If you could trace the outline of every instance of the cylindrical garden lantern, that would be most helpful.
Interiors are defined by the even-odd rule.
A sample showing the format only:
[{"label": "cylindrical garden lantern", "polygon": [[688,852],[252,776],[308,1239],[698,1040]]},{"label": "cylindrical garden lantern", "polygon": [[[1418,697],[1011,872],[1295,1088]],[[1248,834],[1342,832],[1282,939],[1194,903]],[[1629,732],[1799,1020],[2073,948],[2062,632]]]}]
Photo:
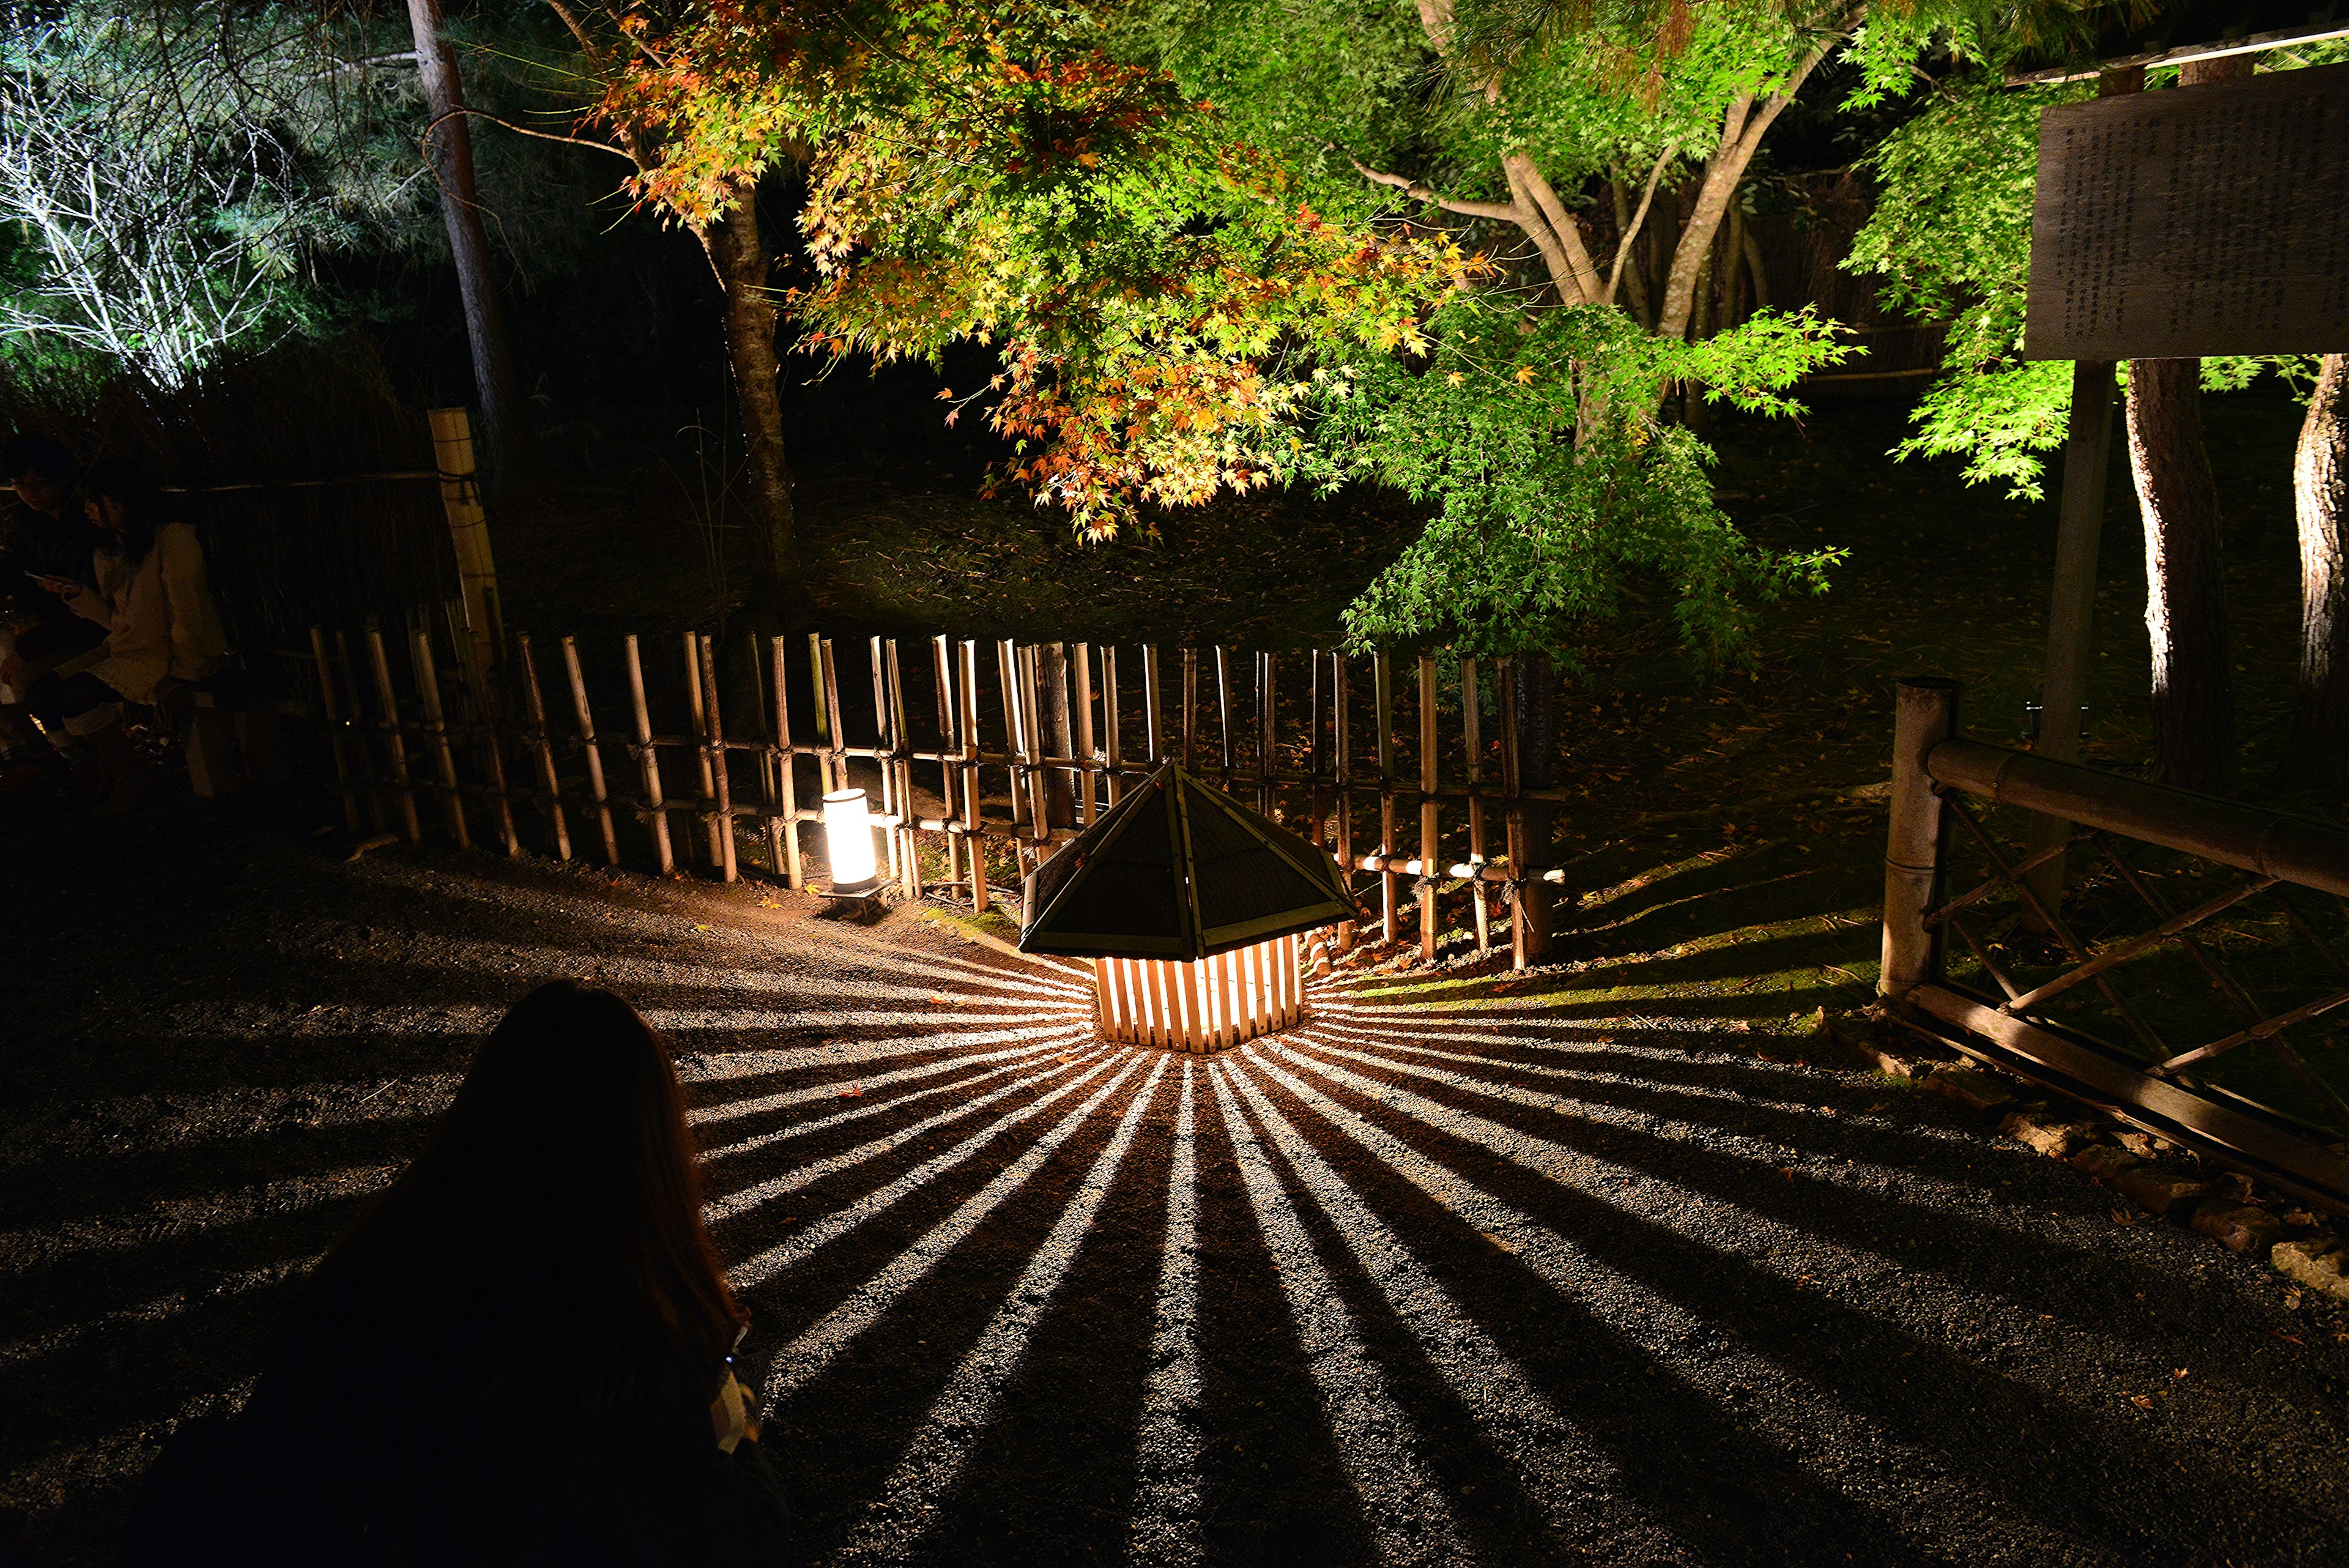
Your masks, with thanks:
[{"label": "cylindrical garden lantern", "polygon": [[1098,1032],[1107,1041],[1200,1052],[1223,1049],[1299,1023],[1305,1018],[1300,934],[1360,915],[1330,855],[1168,763],[1029,875],[1025,886],[1021,950],[1088,957],[1093,961]]}]

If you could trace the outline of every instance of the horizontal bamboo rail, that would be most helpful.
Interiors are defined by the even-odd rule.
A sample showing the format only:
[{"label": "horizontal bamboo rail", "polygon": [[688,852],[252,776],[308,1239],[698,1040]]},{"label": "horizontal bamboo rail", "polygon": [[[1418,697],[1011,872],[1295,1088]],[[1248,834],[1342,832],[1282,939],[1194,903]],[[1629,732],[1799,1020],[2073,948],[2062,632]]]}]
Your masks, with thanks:
[{"label": "horizontal bamboo rail", "polygon": [[[1527,836],[1526,805],[1571,802],[1570,792],[1519,784],[1514,726],[1480,714],[1487,693],[1513,712],[1517,672],[1509,661],[1416,659],[1412,680],[1398,682],[1392,655],[1184,648],[1173,674],[1158,649],[998,643],[865,639],[868,710],[853,644],[831,639],[620,639],[599,665],[574,637],[561,637],[559,662],[519,637],[510,657],[473,658],[460,628],[418,613],[402,634],[313,629],[308,653],[347,822],[420,840],[435,807],[452,842],[469,846],[481,819],[509,854],[522,853],[519,820],[556,859],[591,853],[613,867],[637,854],[668,876],[688,857],[729,882],[748,864],[797,889],[813,881],[804,830],[824,820],[806,792],[865,787],[885,881],[904,898],[934,892],[984,909],[1006,860],[1023,875],[1171,757],[1299,831],[1365,884],[1384,938],[1438,954],[1448,901],[1470,915],[1477,951],[1492,950],[1497,912],[1506,913],[1516,965],[1537,962],[1546,946],[1547,904],[1566,877]],[[406,645],[404,684],[385,651],[391,641]],[[1496,826],[1509,853],[1487,853]],[[809,701],[795,722],[794,686]]]}]

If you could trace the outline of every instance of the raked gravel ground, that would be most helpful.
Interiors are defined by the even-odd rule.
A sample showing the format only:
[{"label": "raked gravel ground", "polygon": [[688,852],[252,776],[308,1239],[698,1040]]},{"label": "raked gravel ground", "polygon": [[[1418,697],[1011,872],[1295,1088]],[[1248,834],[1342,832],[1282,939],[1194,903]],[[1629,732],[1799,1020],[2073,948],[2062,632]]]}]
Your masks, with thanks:
[{"label": "raked gravel ground", "polygon": [[176,1419],[241,1397],[298,1274],[420,1141],[488,1024],[534,982],[585,974],[629,994],[677,1043],[706,1150],[715,1235],[750,1305],[771,1408],[767,1439],[817,1563],[2349,1563],[2349,1330],[2330,1308],[2191,1234],[2119,1213],[2108,1194],[1929,1098],[1866,1075],[1764,1060],[1750,1039],[1690,1023],[1587,1016],[1568,977],[1465,1010],[1348,980],[1318,990],[1309,1026],[1207,1062],[1093,1044],[1079,976],[902,910],[870,929],[827,919],[791,897],[471,855],[393,850],[345,867],[293,827],[176,813],[100,848],[82,826],[10,820],[0,988],[0,1504],[14,1510],[12,1563],[102,1563],[142,1470]]}]

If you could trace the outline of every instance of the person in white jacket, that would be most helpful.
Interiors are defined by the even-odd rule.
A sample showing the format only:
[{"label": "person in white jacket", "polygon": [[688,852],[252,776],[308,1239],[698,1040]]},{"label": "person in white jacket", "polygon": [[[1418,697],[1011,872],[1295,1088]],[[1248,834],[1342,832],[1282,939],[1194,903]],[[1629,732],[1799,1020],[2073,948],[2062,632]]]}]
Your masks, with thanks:
[{"label": "person in white jacket", "polygon": [[88,520],[100,533],[94,556],[96,588],[61,578],[43,580],[75,613],[106,628],[102,658],[92,668],[63,679],[45,676],[28,695],[28,705],[41,721],[85,742],[103,769],[98,813],[115,815],[139,805],[152,790],[152,770],[122,730],[123,701],[162,706],[178,689],[214,674],[229,649],[209,587],[202,547],[192,525],[170,520],[160,495],[135,463],[101,459],[84,476],[82,490]]}]

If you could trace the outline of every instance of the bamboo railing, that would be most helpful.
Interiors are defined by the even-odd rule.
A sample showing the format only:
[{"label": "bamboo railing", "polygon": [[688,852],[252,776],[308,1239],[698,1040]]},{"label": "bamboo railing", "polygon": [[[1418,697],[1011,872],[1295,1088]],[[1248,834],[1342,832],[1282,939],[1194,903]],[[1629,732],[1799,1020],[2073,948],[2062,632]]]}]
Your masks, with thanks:
[{"label": "bamboo railing", "polygon": [[1526,968],[1545,951],[1551,888],[1564,879],[1533,839],[1527,806],[1569,796],[1521,784],[1515,723],[1488,724],[1484,701],[1517,711],[1516,662],[1185,646],[1169,669],[1160,648],[929,639],[925,656],[881,636],[864,639],[870,705],[854,668],[854,646],[817,634],[740,640],[723,650],[701,632],[590,648],[565,635],[551,658],[525,634],[484,670],[465,629],[468,607],[453,601],[395,634],[312,628],[309,658],[347,825],[386,841],[421,839],[433,818],[460,848],[490,836],[508,854],[523,854],[523,824],[544,852],[564,861],[583,852],[615,866],[639,853],[665,876],[690,859],[730,883],[750,866],[798,889],[812,884],[804,830],[823,821],[815,795],[854,784],[867,787],[886,848],[886,882],[908,899],[935,893],[984,910],[991,903],[989,851],[1023,873],[1171,758],[1329,850],[1356,883],[1387,942],[1413,934],[1431,960],[1460,901],[1479,953],[1495,950],[1504,919],[1513,962]]}]

